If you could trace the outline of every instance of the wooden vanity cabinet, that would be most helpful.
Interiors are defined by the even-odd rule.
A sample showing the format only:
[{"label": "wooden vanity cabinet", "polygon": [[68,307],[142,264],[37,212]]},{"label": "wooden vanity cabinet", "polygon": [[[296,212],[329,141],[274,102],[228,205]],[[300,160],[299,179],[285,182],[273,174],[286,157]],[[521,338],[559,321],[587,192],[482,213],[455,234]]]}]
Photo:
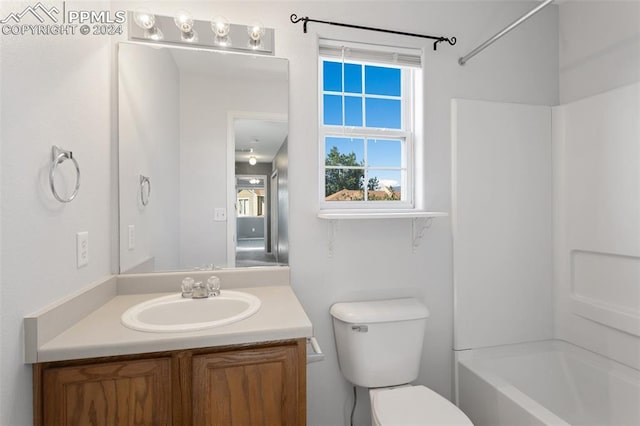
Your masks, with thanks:
[{"label": "wooden vanity cabinet", "polygon": [[95,359],[34,364],[34,425],[174,425],[195,426],[216,425],[277,426],[306,424],[306,349],[305,338],[261,344],[206,348],[128,356],[107,357]]}]

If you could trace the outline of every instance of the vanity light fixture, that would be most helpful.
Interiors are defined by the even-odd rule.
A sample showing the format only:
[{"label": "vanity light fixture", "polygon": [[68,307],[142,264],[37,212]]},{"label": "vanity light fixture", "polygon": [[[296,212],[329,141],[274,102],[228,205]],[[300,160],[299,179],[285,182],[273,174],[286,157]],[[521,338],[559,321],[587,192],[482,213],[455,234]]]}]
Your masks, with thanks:
[{"label": "vanity light fixture", "polygon": [[174,22],[181,33],[181,40],[190,43],[194,43],[198,41],[198,35],[194,28],[194,22],[193,18],[190,13],[184,10],[178,10],[174,18]]},{"label": "vanity light fixture", "polygon": [[249,164],[253,166],[254,165],[257,163],[257,160],[255,156],[253,155],[249,157]]},{"label": "vanity light fixture", "polygon": [[188,11],[180,10],[173,16],[166,16],[156,15],[145,9],[139,9],[134,12],[128,12],[128,40],[141,42],[189,46],[204,49],[268,55],[274,55],[274,29],[265,27],[260,23],[255,23],[249,26],[230,23],[224,16],[218,15],[209,20],[196,20]]},{"label": "vanity light fixture", "polygon": [[143,37],[150,40],[157,41],[163,40],[163,33],[160,29],[156,24],[156,16],[146,9],[138,9],[134,14],[134,21],[137,26],[144,31]]},{"label": "vanity light fixture", "polygon": [[249,181],[250,184],[255,185],[260,183],[260,180],[256,178],[251,178]]}]

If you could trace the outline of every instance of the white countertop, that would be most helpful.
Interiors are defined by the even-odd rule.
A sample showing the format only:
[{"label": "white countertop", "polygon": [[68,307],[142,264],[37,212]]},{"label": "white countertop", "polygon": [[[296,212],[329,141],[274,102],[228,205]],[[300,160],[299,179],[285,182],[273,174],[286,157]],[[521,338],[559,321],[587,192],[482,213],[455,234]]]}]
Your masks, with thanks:
[{"label": "white countertop", "polygon": [[[105,303],[45,342],[35,345],[35,353],[28,355],[28,362],[44,362],[153,352],[229,345],[311,337],[312,333],[312,325],[290,286],[286,285],[273,285],[239,288],[233,290],[246,292],[257,296],[261,301],[261,308],[253,316],[232,324],[194,332],[145,332],[129,329],[120,322],[121,315],[129,308],[141,302],[173,293],[116,294]],[[27,351],[31,339],[27,338]]]}]

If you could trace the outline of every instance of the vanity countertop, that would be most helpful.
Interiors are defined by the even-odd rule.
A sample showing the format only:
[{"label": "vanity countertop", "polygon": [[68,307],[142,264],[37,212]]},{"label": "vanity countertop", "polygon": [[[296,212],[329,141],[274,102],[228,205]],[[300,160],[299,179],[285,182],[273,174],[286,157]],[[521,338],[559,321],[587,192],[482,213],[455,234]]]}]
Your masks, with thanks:
[{"label": "vanity countertop", "polygon": [[228,325],[193,332],[145,332],[129,329],[121,323],[121,315],[129,308],[139,303],[158,297],[174,293],[163,292],[131,294],[114,294],[104,303],[81,318],[74,322],[67,320],[69,326],[55,334],[50,332],[51,338],[38,344],[38,328],[44,328],[44,324],[37,325],[38,318],[45,324],[48,319],[41,313],[25,319],[26,361],[30,363],[122,355],[260,342],[312,337],[312,325],[289,284],[233,288],[256,296],[262,301],[260,310],[248,318]]}]

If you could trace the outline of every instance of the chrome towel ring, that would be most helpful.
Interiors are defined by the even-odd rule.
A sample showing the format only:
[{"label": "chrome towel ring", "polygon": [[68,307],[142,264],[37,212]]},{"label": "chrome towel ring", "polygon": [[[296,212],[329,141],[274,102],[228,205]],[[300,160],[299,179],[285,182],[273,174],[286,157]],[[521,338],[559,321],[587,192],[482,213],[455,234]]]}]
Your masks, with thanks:
[{"label": "chrome towel ring", "polygon": [[[71,151],[64,150],[54,145],[52,148],[52,159],[49,172],[49,181],[51,190],[54,197],[59,201],[63,203],[67,203],[73,200],[78,193],[80,186],[80,170],[78,162],[73,156]],[[67,159],[71,160],[74,164],[76,172],[76,182],[74,192],[67,198],[62,198],[58,193],[55,187],[54,178],[57,167]]]},{"label": "chrome towel ring", "polygon": [[[140,175],[140,192],[141,202],[143,206],[146,206],[149,202],[151,192],[151,188],[150,179],[148,176]],[[145,186],[146,188],[146,196],[145,193]]]}]

